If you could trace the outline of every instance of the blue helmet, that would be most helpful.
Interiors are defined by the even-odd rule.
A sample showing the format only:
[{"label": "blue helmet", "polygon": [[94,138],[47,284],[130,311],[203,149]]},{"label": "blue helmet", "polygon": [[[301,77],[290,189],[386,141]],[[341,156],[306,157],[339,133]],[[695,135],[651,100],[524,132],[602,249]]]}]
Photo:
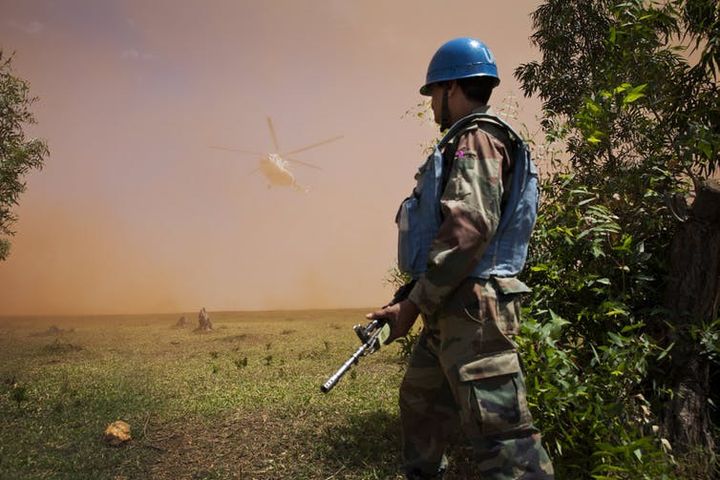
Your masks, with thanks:
[{"label": "blue helmet", "polygon": [[440,47],[435,54],[429,64],[425,83],[420,90],[421,95],[430,95],[430,85],[437,82],[473,77],[490,77],[495,79],[495,87],[500,83],[494,57],[491,51],[482,41],[467,37],[461,37],[449,41]]}]

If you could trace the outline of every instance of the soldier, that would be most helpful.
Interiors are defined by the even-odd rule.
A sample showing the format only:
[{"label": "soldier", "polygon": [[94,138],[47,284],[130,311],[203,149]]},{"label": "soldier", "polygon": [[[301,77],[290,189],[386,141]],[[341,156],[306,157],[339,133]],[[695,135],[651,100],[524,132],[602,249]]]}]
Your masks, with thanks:
[{"label": "soldier", "polygon": [[500,82],[493,55],[483,42],[470,38],[457,38],[441,46],[430,62],[425,83],[419,93],[430,97],[433,114],[442,131],[450,129],[415,176],[417,184],[412,194],[401,205],[396,220],[399,230],[398,260],[400,268],[416,281],[407,299],[368,314],[368,318],[386,318],[391,325],[390,341],[406,334],[421,313],[424,328],[414,349],[399,392],[405,463],[403,469],[408,479],[441,479],[447,465],[444,449],[459,425],[471,444],[483,480],[553,479],[553,467],[528,410],[523,376],[513,337],[519,330],[519,295],[530,289],[516,277],[524,266],[528,244],[535,221],[538,197],[537,174],[525,144],[509,126],[495,116],[488,105],[491,92]]}]

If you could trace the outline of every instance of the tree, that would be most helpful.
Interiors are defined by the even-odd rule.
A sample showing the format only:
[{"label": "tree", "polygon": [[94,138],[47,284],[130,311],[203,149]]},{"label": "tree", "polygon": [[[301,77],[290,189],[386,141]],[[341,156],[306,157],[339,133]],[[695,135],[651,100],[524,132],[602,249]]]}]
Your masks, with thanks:
[{"label": "tree", "polygon": [[[720,158],[720,8],[714,0],[670,0],[659,2],[639,0],[547,0],[533,13],[534,41],[543,58],[520,66],[516,72],[526,95],[538,95],[543,102],[543,127],[547,141],[561,145],[563,160],[544,181],[544,200],[529,261],[531,282],[537,286],[529,304],[528,319],[520,341],[529,365],[529,377],[539,380],[530,397],[548,423],[542,427],[557,459],[561,478],[666,478],[673,475],[710,474],[716,442],[711,423],[711,377],[717,369],[720,347],[718,321],[720,226],[718,187],[707,180],[717,169]],[[681,461],[677,469],[668,454],[670,444]]]},{"label": "tree", "polygon": [[9,236],[15,235],[12,227],[17,218],[11,210],[18,205],[20,195],[26,188],[24,178],[30,170],[42,168],[44,159],[49,153],[46,143],[39,139],[28,139],[24,131],[27,126],[36,123],[30,108],[37,98],[30,96],[28,83],[14,75],[11,64],[13,56],[5,57],[0,49],[0,260],[5,260],[9,254],[10,246]]}]

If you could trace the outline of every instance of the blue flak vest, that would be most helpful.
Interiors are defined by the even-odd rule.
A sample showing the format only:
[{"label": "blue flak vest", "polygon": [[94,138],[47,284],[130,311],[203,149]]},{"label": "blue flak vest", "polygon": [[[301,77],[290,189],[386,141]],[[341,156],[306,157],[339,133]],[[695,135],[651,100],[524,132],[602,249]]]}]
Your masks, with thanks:
[{"label": "blue flak vest", "polygon": [[401,271],[416,279],[427,270],[430,249],[442,222],[440,201],[442,196],[443,163],[442,150],[459,132],[474,122],[488,122],[506,129],[509,135],[514,163],[509,195],[503,208],[497,229],[483,256],[469,276],[486,279],[493,277],[513,277],[520,273],[525,263],[529,241],[536,221],[539,196],[537,170],[532,160],[528,146],[506,122],[492,115],[481,113],[475,113],[462,118],[451,127],[416,174],[417,183],[411,195],[402,202],[396,217],[399,232],[398,245],[398,264]]}]

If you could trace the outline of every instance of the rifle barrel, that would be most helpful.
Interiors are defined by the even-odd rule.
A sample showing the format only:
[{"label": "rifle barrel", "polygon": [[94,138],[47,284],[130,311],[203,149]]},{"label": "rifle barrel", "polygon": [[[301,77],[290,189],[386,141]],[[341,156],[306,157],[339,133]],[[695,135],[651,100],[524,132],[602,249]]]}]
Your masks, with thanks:
[{"label": "rifle barrel", "polygon": [[351,367],[353,364],[357,363],[359,358],[364,355],[365,351],[370,347],[371,343],[369,342],[360,346],[352,356],[320,387],[321,393],[328,393],[339,381]]}]

